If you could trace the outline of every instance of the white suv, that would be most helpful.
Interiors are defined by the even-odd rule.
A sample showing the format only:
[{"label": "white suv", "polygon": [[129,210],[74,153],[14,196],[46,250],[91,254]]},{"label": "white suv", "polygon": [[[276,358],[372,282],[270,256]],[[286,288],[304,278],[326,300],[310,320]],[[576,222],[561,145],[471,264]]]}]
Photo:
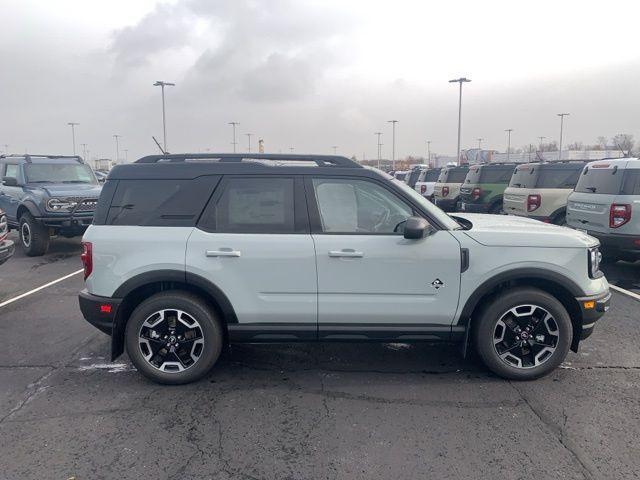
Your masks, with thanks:
[{"label": "white suv", "polygon": [[86,289],[80,293],[80,307],[87,321],[112,336],[112,358],[119,356],[125,348],[138,371],[159,383],[186,383],[203,377],[214,365],[225,342],[283,342],[340,341],[417,342],[440,340],[462,343],[464,352],[472,345],[490,370],[509,379],[533,379],[552,371],[586,337],[609,306],[609,285],[599,269],[598,240],[583,233],[527,219],[503,217],[497,225],[493,216],[468,214],[450,217],[405,184],[377,170],[366,168],[344,157],[249,154],[182,154],[144,157],[133,164],[116,166],[110,173],[101,194],[93,223],[84,235],[83,244]]}]

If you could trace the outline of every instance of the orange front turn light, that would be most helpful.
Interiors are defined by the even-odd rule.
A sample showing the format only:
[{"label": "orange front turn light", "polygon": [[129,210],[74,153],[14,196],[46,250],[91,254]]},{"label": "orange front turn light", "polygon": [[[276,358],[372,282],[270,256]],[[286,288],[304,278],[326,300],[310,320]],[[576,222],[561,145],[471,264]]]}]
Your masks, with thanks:
[{"label": "orange front turn light", "polygon": [[595,307],[595,301],[591,300],[593,301],[587,301],[583,302],[583,308],[586,309],[594,309]]}]

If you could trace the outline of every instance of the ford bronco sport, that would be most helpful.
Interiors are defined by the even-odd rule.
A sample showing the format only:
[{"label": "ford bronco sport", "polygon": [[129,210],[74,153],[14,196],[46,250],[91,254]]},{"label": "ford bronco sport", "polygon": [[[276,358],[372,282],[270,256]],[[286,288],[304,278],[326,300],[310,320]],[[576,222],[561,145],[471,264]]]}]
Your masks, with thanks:
[{"label": "ford bronco sport", "polygon": [[0,188],[0,207],[6,212],[9,228],[18,229],[20,242],[27,256],[40,256],[47,252],[51,235],[70,237],[82,235],[91,222],[100,191],[97,180],[91,168],[76,156],[26,155],[0,156],[0,174],[2,181]]},{"label": "ford bronco sport", "polygon": [[515,164],[498,163],[488,163],[490,164],[474,165],[470,167],[460,191],[460,211],[466,212],[499,214],[503,214],[503,194],[510,180],[515,168]]},{"label": "ford bronco sport", "polygon": [[93,223],[84,234],[82,257],[86,287],[79,295],[80,310],[89,322],[112,337],[112,359],[126,351],[138,371],[156,382],[176,384],[199,380],[213,367],[225,343],[248,342],[374,341],[379,342],[460,342],[464,353],[472,345],[490,370],[506,378],[534,379],[551,371],[594,330],[595,323],[608,308],[610,295],[607,281],[599,269],[598,240],[580,232],[523,218],[503,217],[497,225],[494,216],[466,214],[450,217],[405,184],[381,172],[339,156],[243,154],[176,154],[143,157],[133,164],[115,166],[102,189]]},{"label": "ford bronco sport", "polygon": [[414,190],[421,194],[423,196],[433,202],[434,196],[434,191],[436,182],[440,174],[441,168],[436,168],[422,169],[414,186]]},{"label": "ford bronco sport", "polygon": [[446,212],[454,212],[458,210],[460,198],[460,190],[468,172],[469,168],[466,164],[459,166],[451,166],[443,167],[434,188],[434,196],[436,205]]},{"label": "ford bronco sport", "polygon": [[573,193],[568,197],[567,222],[569,226],[584,231],[600,240],[606,260],[623,260],[634,261],[640,259],[640,159],[622,158],[621,159],[601,160],[589,163],[584,168]]},{"label": "ford bronco sport", "polygon": [[532,218],[548,223],[562,225],[566,224],[566,209],[568,196],[573,190],[585,164],[583,161],[549,162],[524,164],[517,166],[510,181],[509,186],[505,189],[503,203],[505,213]]}]

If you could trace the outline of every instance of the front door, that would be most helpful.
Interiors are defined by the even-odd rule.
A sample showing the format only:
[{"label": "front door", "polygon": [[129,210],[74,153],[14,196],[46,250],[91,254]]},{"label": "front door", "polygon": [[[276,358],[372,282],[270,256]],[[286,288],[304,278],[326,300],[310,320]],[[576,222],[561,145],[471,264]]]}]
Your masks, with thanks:
[{"label": "front door", "polygon": [[375,335],[368,326],[380,327],[381,338],[391,331],[398,331],[398,338],[403,338],[402,330],[415,332],[418,325],[447,332],[453,320],[458,301],[460,277],[460,245],[448,231],[435,230],[425,238],[418,240],[405,239],[402,233],[404,221],[416,213],[411,205],[380,183],[370,179],[336,178],[311,178],[305,185],[309,199],[318,273],[318,311],[319,333],[321,338],[358,337],[357,329],[368,330],[368,337]]}]

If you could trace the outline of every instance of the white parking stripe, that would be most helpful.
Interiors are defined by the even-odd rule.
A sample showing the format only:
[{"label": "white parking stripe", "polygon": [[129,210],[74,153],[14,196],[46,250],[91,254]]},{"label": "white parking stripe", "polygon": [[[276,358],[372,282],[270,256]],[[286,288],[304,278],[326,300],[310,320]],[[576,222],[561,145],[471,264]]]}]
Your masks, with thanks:
[{"label": "white parking stripe", "polygon": [[622,288],[614,285],[610,284],[610,288],[623,294],[630,296],[630,297],[640,301],[640,295]]},{"label": "white parking stripe", "polygon": [[81,273],[85,270],[81,269],[57,279],[46,284],[12,298],[1,303],[0,302],[0,307],[3,307],[14,302],[46,288],[53,285],[72,277]]}]

